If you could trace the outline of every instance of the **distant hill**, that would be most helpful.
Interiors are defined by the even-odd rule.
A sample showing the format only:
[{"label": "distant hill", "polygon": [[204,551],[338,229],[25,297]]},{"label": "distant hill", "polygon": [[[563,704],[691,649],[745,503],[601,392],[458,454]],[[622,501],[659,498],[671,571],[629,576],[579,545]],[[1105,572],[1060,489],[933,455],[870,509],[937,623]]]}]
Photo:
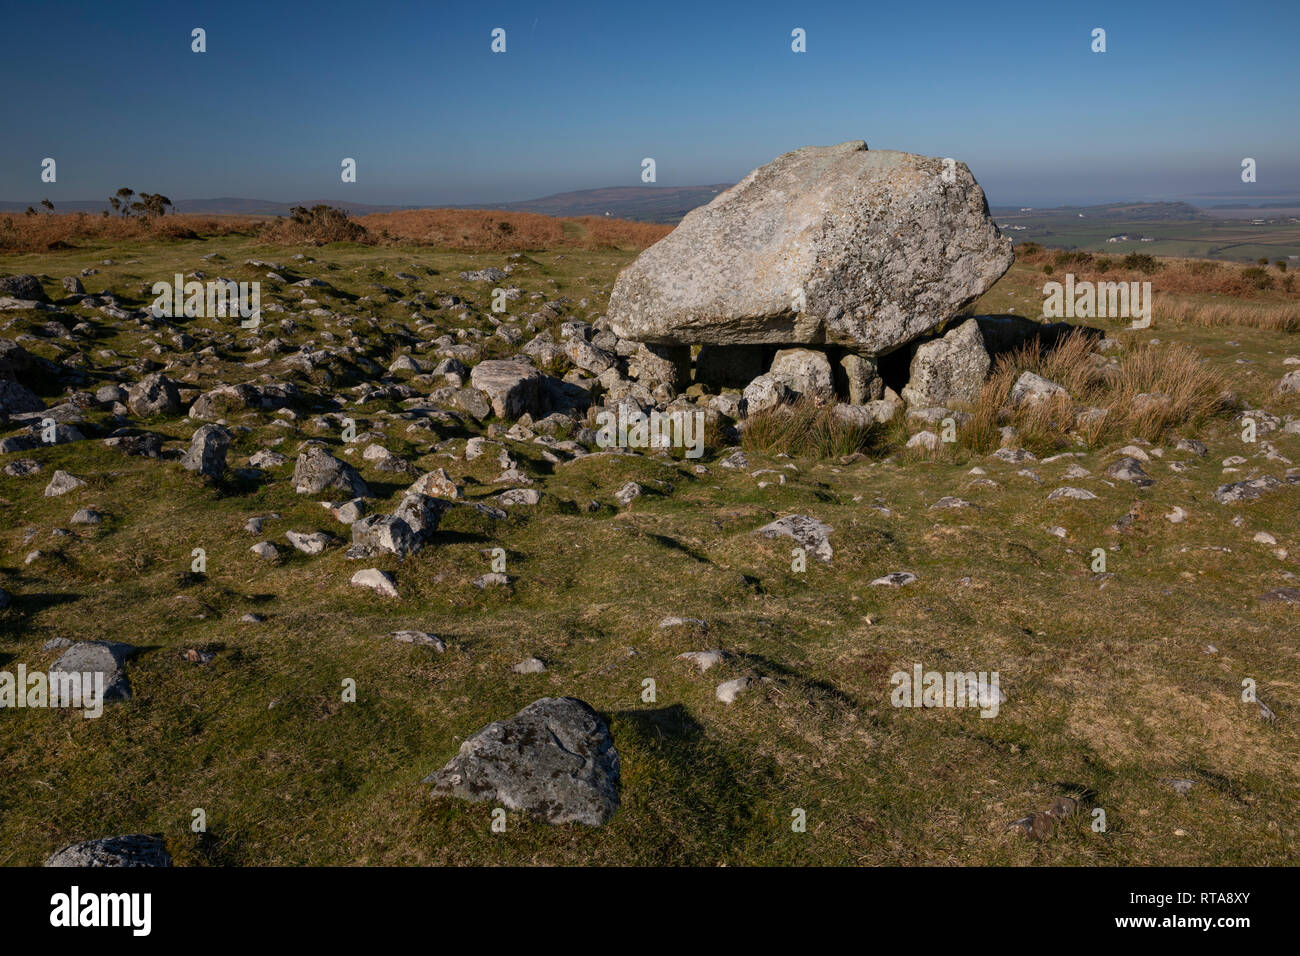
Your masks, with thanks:
[{"label": "distant hill", "polygon": [[[366,204],[337,200],[312,200],[290,203],[232,197],[209,199],[182,199],[175,202],[175,212],[188,214],[217,215],[286,216],[294,205],[310,206],[324,204],[345,209],[354,215],[394,211],[420,207]],[[84,212],[97,215],[105,210],[112,211],[106,199],[55,202],[55,213],[69,213]],[[0,213],[23,213],[28,206],[35,207],[39,213],[43,211],[37,201],[29,202],[0,202]]]},{"label": "distant hill", "polygon": [[656,186],[610,187],[561,193],[533,200],[496,204],[483,204],[464,207],[475,209],[500,209],[510,211],[530,212],[559,217],[586,216],[606,216],[634,221],[675,224],[689,211],[712,200],[717,194],[728,188],[730,184],[676,187]]},{"label": "distant hill", "polygon": [[[180,199],[175,202],[175,212],[189,214],[220,215],[288,216],[292,206],[324,204],[344,209],[354,216],[426,208],[455,208],[528,212],[558,217],[599,216],[652,223],[675,224],[691,209],[709,202],[730,184],[682,187],[661,186],[611,187],[562,193],[531,200],[486,204],[433,205],[429,204],[379,205],[332,199],[306,200],[292,203],[233,197],[206,199]],[[56,213],[86,212],[94,215],[110,208],[106,200],[92,201],[67,201],[56,203]],[[36,201],[28,202],[0,202],[0,212],[21,213],[30,205],[41,211]]]},{"label": "distant hill", "polygon": [[1184,202],[1162,202],[1154,203],[1128,202],[1085,206],[1036,207],[1026,212],[1020,207],[995,207],[991,209],[995,217],[1023,215],[1045,216],[1074,215],[1082,213],[1086,218],[1130,222],[1153,221],[1185,221],[1206,219],[1207,215],[1202,209]]}]

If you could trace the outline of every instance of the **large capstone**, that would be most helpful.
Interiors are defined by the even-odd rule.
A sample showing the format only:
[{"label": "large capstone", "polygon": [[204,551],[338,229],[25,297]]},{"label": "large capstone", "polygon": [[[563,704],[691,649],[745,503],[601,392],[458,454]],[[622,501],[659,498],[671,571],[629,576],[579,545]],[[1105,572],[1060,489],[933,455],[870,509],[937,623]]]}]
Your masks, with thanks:
[{"label": "large capstone", "polygon": [[605,721],[585,702],[572,698],[544,698],[532,703],[508,720],[491,723],[464,741],[454,759],[423,781],[432,784],[434,793],[475,801],[490,801],[510,809],[529,812],[553,824],[576,822],[594,826],[605,824],[619,807],[620,761]]},{"label": "large capstone", "polygon": [[828,147],[806,147],[783,155],[685,217],[671,234],[645,251],[618,276],[607,312],[616,336],[662,345],[841,344],[867,356],[889,352],[943,323],[992,286],[1013,262],[1011,247],[989,215],[985,195],[963,163],[893,151],[869,151],[861,140]]}]

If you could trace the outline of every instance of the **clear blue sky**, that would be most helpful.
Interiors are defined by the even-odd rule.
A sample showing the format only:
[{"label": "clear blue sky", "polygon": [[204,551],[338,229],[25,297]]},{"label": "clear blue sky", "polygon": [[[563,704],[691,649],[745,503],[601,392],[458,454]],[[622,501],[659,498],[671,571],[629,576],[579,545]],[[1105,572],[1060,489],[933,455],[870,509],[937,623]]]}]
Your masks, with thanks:
[{"label": "clear blue sky", "polygon": [[[134,2],[35,0],[7,5],[0,79],[7,110],[0,150],[0,200],[99,199],[123,185],[180,198],[236,196],[285,201],[323,198],[400,204],[510,201],[573,189],[640,184],[640,159],[655,157],[660,186],[731,182],[789,148],[864,138],[871,145],[967,161],[994,204],[1084,202],[1221,193],[1250,200],[1300,188],[1300,1],[976,3],[945,0],[727,3],[614,0],[587,3],[395,2]],[[1240,161],[1256,158],[1259,180],[1252,189],[1240,184]],[[58,183],[39,182],[40,160],[49,155],[58,161]],[[340,183],[341,158],[358,160],[358,182]],[[191,53],[190,30],[206,28],[208,53]],[[492,28],[507,30],[507,53],[489,52]],[[791,53],[791,29],[806,29],[808,53]],[[1090,52],[1092,28],[1107,30],[1107,53]]]}]

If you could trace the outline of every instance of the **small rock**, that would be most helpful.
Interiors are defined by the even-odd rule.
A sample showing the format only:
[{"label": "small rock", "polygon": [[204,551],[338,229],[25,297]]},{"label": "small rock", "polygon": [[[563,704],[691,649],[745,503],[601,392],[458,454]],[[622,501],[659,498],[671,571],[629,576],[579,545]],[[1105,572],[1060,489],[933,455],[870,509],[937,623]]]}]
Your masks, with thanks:
[{"label": "small rock", "polygon": [[79,487],[83,487],[88,483],[62,470],[56,470],[51,480],[43,492],[45,497],[60,496]]},{"label": "small rock", "polygon": [[870,586],[882,586],[899,587],[909,585],[917,581],[918,577],[913,573],[899,571],[901,572],[893,572],[875,579],[870,582]]},{"label": "small rock", "polygon": [[398,598],[398,592],[390,575],[377,569],[372,568],[357,571],[350,580],[351,585],[370,588],[383,597],[392,598]]},{"label": "small rock", "polygon": [[677,655],[676,659],[686,661],[692,664],[702,673],[722,662],[727,655],[725,651],[718,650],[688,652]]},{"label": "small rock", "polygon": [[390,633],[389,637],[396,642],[428,647],[432,647],[436,652],[441,653],[445,652],[446,646],[442,638],[425,632],[414,630],[398,630]]},{"label": "small rock", "polygon": [[718,685],[715,691],[716,699],[726,704],[732,704],[740,694],[747,690],[755,682],[753,677],[741,677],[730,680]]}]

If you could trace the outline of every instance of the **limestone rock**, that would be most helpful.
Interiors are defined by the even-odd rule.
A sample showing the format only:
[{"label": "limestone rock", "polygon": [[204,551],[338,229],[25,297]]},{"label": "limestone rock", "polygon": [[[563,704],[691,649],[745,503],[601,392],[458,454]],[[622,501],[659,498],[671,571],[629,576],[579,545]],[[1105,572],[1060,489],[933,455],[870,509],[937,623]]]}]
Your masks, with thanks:
[{"label": "limestone rock", "polygon": [[825,399],[833,396],[833,383],[830,363],[825,353],[807,349],[786,349],[777,352],[767,375],[784,385],[795,395],[812,399]]},{"label": "limestone rock", "polygon": [[552,825],[575,822],[598,827],[608,821],[619,806],[620,767],[618,754],[604,720],[585,702],[572,698],[544,698],[529,705],[512,718],[487,725],[464,742],[453,759],[423,782],[432,784],[434,794],[480,802],[488,801],[510,809],[535,814]]},{"label": "limestone rock", "polygon": [[232,437],[228,430],[218,425],[206,424],[195,431],[192,437],[190,447],[180,462],[185,469],[198,472],[205,477],[219,478],[226,470],[226,456]]},{"label": "limestone rock", "polygon": [[870,356],[888,352],[939,325],[989,288],[1011,266],[1011,247],[990,218],[985,197],[965,165],[894,151],[869,151],[861,140],[828,147],[804,147],[756,170],[708,204],[689,213],[672,233],[645,251],[619,275],[609,302],[610,327],[618,337],[659,344],[843,344]]},{"label": "limestone rock", "polygon": [[55,852],[43,864],[47,867],[118,867],[127,868],[150,867],[172,867],[172,860],[160,835],[134,834],[94,839],[67,846]]},{"label": "limestone rock", "polygon": [[328,489],[341,490],[350,497],[369,497],[370,493],[367,485],[353,466],[332,456],[322,447],[310,446],[299,455],[296,463],[292,481],[295,491],[300,494],[317,494]]},{"label": "limestone rock", "polygon": [[536,415],[541,412],[544,393],[543,383],[545,376],[535,368],[521,362],[498,360],[487,360],[476,365],[471,372],[472,385],[486,394],[491,404],[493,413],[501,418],[517,418],[526,413]]},{"label": "limestone rock", "polygon": [[945,406],[953,403],[972,404],[977,399],[992,364],[976,319],[969,319],[940,338],[923,344],[917,350],[911,362],[909,381],[900,394],[903,399],[911,407]]},{"label": "limestone rock", "polygon": [[828,538],[833,528],[813,518],[802,515],[788,515],[758,529],[757,533],[769,538],[782,537],[790,538],[803,547],[816,558],[827,564],[831,563],[833,551]]},{"label": "limestone rock", "polygon": [[160,373],[152,373],[131,387],[128,392],[127,406],[131,414],[141,417],[148,417],[177,414],[181,408],[179,392],[172,381]]}]

